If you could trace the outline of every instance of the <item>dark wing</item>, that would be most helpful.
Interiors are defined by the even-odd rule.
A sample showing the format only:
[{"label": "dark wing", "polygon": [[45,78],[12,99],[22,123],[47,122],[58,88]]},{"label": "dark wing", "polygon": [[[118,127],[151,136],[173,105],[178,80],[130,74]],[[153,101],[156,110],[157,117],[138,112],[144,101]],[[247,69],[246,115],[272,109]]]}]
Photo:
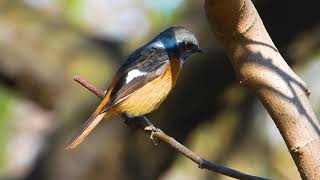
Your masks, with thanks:
[{"label": "dark wing", "polygon": [[[131,55],[128,59],[119,69],[116,75],[117,79],[111,91],[110,100],[110,104],[115,104],[132,93],[157,77],[163,74],[170,63],[168,54],[167,54],[166,50],[160,48],[150,47],[148,48],[144,48],[144,51],[138,50]],[[129,82],[127,78],[133,70],[142,74],[133,78]]]}]

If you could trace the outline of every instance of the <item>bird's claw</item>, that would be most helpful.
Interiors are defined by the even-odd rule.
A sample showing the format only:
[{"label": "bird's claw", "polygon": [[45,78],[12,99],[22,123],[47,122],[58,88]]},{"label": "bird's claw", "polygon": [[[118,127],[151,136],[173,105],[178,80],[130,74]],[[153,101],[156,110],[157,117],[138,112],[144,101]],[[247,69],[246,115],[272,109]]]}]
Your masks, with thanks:
[{"label": "bird's claw", "polygon": [[159,138],[154,137],[154,134],[158,132],[162,132],[162,130],[158,128],[154,127],[156,126],[150,125],[146,127],[145,126],[144,130],[149,131],[151,131],[150,139],[151,139],[154,144],[154,145],[158,145],[159,140],[157,139]]}]

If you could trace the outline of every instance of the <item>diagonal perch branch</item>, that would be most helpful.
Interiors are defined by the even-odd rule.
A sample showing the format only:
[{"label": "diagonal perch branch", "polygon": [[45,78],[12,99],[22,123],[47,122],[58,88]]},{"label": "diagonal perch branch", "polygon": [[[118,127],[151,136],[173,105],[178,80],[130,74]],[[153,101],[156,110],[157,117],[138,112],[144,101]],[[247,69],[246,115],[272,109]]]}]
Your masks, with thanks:
[{"label": "diagonal perch branch", "polygon": [[[178,152],[180,153],[197,164],[199,168],[204,169],[205,169],[218,173],[231,177],[238,179],[249,180],[268,180],[268,179],[260,177],[249,175],[233,169],[217,164],[210,162],[203,158],[198,155],[177,141],[173,138],[164,133],[165,132],[159,131],[161,132],[154,132],[153,136],[157,138],[159,140],[169,145]],[[86,88],[101,99],[103,98],[105,93],[98,88],[91,84],[87,81],[83,79],[78,75],[74,76],[74,80]],[[138,128],[148,132],[145,128],[148,125],[139,123]],[[120,115],[126,119],[126,120],[130,119],[130,118],[123,114]],[[131,127],[133,127],[132,123],[127,123],[128,121],[125,122]]]}]

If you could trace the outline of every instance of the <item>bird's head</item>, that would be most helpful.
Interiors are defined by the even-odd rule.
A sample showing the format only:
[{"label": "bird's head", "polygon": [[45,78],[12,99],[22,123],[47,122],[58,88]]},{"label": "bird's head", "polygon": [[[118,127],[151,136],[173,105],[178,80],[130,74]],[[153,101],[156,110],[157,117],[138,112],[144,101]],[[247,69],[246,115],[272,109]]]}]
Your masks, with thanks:
[{"label": "bird's head", "polygon": [[155,43],[160,43],[169,53],[173,53],[179,56],[182,61],[184,62],[190,56],[195,53],[198,53],[203,51],[200,49],[198,41],[193,33],[189,31],[182,27],[170,27],[159,34],[155,39]]}]

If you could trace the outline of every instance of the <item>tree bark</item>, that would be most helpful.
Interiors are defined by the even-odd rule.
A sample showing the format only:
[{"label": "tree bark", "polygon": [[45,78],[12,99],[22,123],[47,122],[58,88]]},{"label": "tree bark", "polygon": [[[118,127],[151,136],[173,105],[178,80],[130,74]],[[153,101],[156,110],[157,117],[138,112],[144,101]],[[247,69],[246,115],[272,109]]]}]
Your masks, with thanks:
[{"label": "tree bark", "polygon": [[309,97],[309,93],[305,84],[290,68],[276,48],[264,26],[262,21],[254,6],[250,0],[206,0],[205,5],[206,15],[213,32],[222,44],[233,66],[240,84],[252,91],[260,100],[276,124],[296,164],[302,179],[319,179],[320,175],[320,126],[310,104]]}]

